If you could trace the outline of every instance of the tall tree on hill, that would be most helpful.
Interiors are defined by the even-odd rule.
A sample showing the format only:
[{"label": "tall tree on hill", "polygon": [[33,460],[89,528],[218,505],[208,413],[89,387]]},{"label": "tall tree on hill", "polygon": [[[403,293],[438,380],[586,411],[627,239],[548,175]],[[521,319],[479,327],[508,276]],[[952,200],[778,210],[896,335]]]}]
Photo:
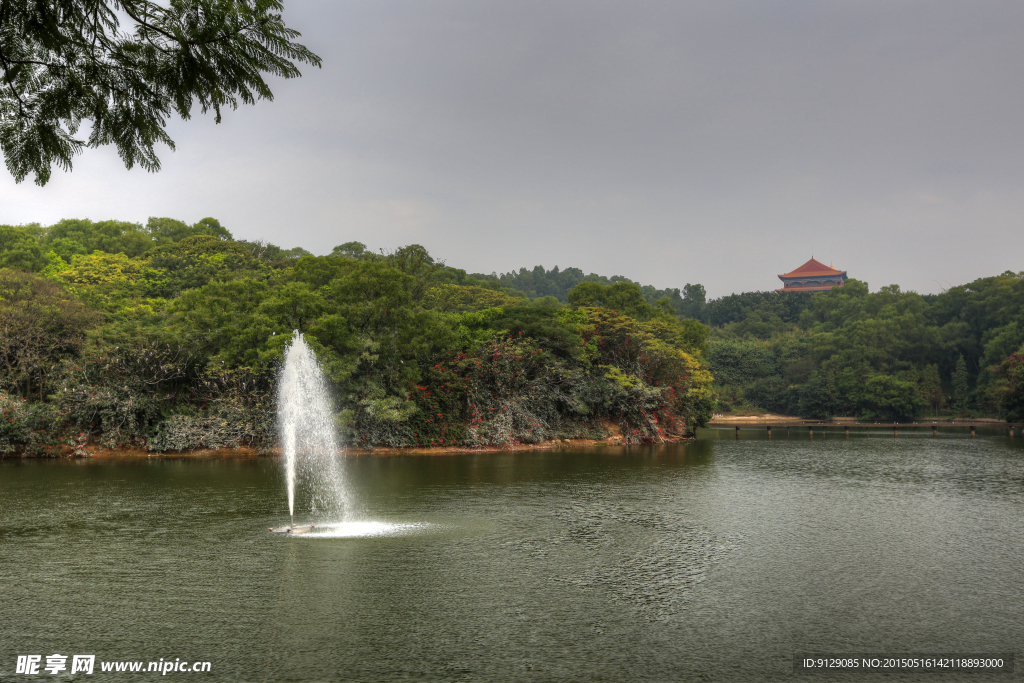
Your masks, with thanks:
[{"label": "tall tree on hill", "polygon": [[965,359],[962,353],[958,359],[952,377],[952,381],[954,400],[957,410],[961,411],[966,410],[969,391],[969,386],[968,373]]},{"label": "tall tree on hill", "polygon": [[940,376],[937,364],[931,364],[922,369],[921,374],[921,391],[922,395],[929,405],[933,416],[937,415],[942,406],[943,399]]},{"label": "tall tree on hill", "polygon": [[[283,24],[281,0],[172,0],[168,3],[143,0],[5,0],[0,3],[0,143],[9,171],[19,183],[32,172],[38,185],[47,183],[54,165],[70,170],[73,157],[86,148],[114,144],[128,169],[137,164],[152,172],[161,167],[153,147],[159,142],[175,148],[165,129],[168,118],[174,114],[188,120],[196,103],[203,114],[213,110],[219,124],[222,109],[274,98],[264,75],[292,78],[300,76],[296,63],[320,65],[320,58],[293,40],[301,34]],[[87,141],[75,137],[84,120],[92,124]]]}]

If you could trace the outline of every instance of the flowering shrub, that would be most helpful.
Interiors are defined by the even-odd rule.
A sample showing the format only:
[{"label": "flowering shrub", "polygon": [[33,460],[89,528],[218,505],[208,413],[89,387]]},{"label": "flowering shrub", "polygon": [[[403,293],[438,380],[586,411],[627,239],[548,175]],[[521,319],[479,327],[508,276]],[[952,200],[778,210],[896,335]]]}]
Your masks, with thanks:
[{"label": "flowering shrub", "polygon": [[463,369],[439,363],[426,368],[422,384],[417,384],[407,400],[415,405],[416,409],[407,422],[411,433],[411,444],[418,446],[443,446],[460,445],[465,442],[467,431],[467,390],[469,386]]}]

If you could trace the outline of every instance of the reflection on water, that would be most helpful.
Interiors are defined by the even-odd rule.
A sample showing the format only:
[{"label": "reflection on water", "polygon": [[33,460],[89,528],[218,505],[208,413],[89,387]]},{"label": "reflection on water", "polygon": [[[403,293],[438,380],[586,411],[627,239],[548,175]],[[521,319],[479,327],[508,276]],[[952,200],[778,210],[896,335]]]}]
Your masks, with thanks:
[{"label": "reflection on water", "polygon": [[430,529],[432,525],[423,523],[392,523],[376,521],[351,521],[338,523],[326,523],[318,524],[313,531],[296,537],[307,539],[365,538],[401,535]]},{"label": "reflection on water", "polygon": [[547,681],[790,680],[796,652],[1019,652],[1024,638],[1024,529],[1024,439],[1001,438],[740,438],[704,438],[692,444],[643,448],[349,459],[343,465],[366,518],[289,538],[266,531],[288,521],[280,470],[274,460],[0,462],[0,679],[11,679],[17,654],[96,654],[98,660],[191,659],[213,662],[207,681],[281,681]]}]

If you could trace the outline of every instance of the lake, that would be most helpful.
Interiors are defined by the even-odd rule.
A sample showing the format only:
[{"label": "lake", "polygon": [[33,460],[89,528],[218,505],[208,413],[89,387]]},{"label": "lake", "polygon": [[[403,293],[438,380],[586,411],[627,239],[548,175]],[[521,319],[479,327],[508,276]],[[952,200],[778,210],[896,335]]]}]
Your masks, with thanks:
[{"label": "lake", "polygon": [[[797,653],[1021,653],[1024,636],[1024,438],[876,434],[852,439],[746,435],[737,441],[730,430],[705,430],[694,443],[645,447],[413,456],[345,458],[344,469],[365,524],[289,538],[266,530],[288,522],[280,463],[274,459],[110,459],[0,461],[0,680],[425,681],[789,681]],[[1010,680],[1022,677],[1015,674],[815,673],[795,676],[806,680]],[[101,673],[100,662],[210,662],[209,673]],[[67,671],[20,676],[14,674],[18,655],[69,655]],[[69,673],[74,654],[96,655],[96,674]]]}]

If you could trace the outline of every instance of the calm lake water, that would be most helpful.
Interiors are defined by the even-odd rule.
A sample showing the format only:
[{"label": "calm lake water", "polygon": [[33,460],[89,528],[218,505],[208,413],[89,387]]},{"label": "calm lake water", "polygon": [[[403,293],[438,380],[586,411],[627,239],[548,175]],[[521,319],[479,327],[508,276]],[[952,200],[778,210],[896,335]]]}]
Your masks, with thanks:
[{"label": "calm lake water", "polygon": [[[351,458],[344,463],[365,520],[395,524],[386,534],[294,537],[272,536],[266,528],[286,522],[287,505],[277,460],[101,460],[0,462],[0,680],[409,681],[549,681],[1020,680],[1021,665],[1014,674],[793,674],[793,654],[811,652],[1024,653],[1024,438],[878,435],[867,438],[763,438],[720,431],[687,445],[417,457]],[[95,654],[98,661],[209,660],[211,673],[114,674],[15,676],[16,655]]]}]

